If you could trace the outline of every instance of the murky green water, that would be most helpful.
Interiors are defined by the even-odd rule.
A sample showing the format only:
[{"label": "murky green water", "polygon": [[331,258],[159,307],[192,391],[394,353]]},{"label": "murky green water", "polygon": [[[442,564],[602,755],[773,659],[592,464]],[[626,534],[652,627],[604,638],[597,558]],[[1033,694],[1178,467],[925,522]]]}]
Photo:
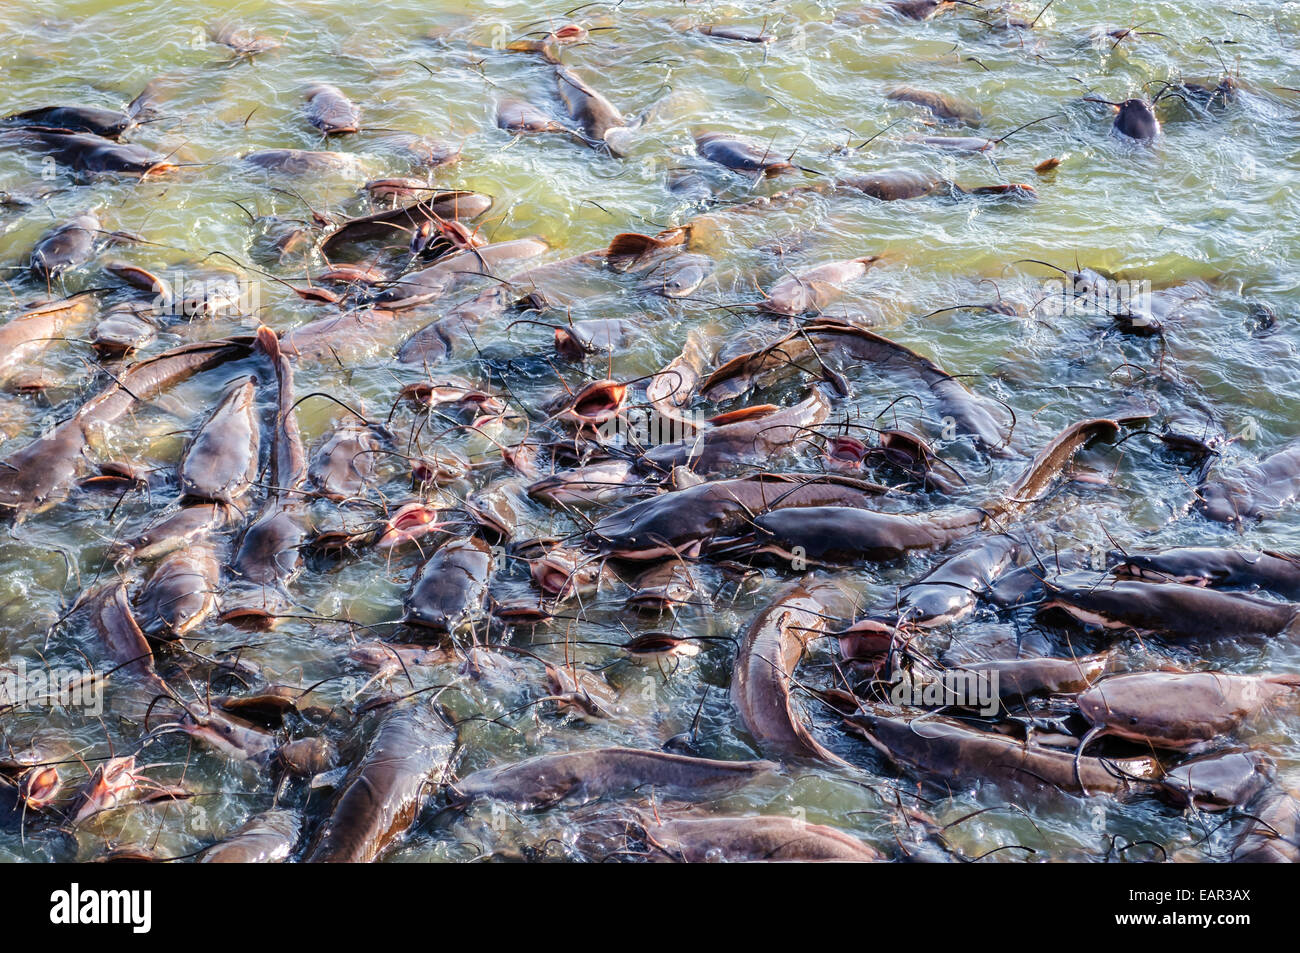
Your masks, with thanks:
[{"label": "murky green water", "polygon": [[[1031,451],[1067,423],[1155,399],[1162,419],[1188,415],[1232,436],[1224,464],[1272,453],[1296,436],[1300,402],[1295,258],[1300,252],[1297,98],[1299,4],[1055,3],[1031,30],[992,30],[958,10],[918,24],[850,3],[588,5],[573,16],[594,32],[562,56],[630,116],[646,116],[621,160],[550,135],[515,139],[495,126],[496,100],[509,95],[556,109],[552,67],[502,43],[565,22],[566,5],[425,2],[126,3],[60,1],[18,5],[0,20],[0,105],[6,113],[51,103],[121,107],[158,78],[160,118],[129,135],[183,166],[154,180],[44,178],[38,156],[0,149],[0,189],[31,202],[0,211],[0,263],[11,266],[0,306],[9,315],[42,292],[24,272],[31,246],[50,225],[93,207],[108,230],[137,232],[149,241],[101,254],[171,273],[243,263],[262,296],[257,317],[207,319],[165,331],[144,353],[266,324],[281,332],[327,313],[252,268],[298,283],[321,264],[307,253],[274,254],[263,236],[275,221],[365,214],[367,179],[413,173],[400,133],[458,144],[462,160],[431,172],[434,186],[480,190],[496,198],[480,227],[494,240],[541,235],[555,260],[602,247],[615,234],[683,223],[705,209],[666,187],[673,169],[697,170],[718,200],[735,201],[797,185],[802,175],[753,183],[698,158],[690,134],[698,128],[741,131],[828,175],[914,167],[969,185],[1033,182],[1038,202],[933,199],[894,203],[813,194],[759,216],[719,217],[699,241],[718,271],[691,301],[665,302],[617,281],[568,302],[571,318],[620,317],[636,326],[631,344],[573,365],[554,358],[550,330],[494,317],[477,332],[476,346],[439,368],[509,390],[531,409],[591,377],[639,378],[672,360],[692,327],[720,341],[772,327],[741,307],[788,270],[867,253],[885,258],[834,307],[925,353],[1015,410],[1014,446]],[[511,637],[542,655],[598,668],[622,694],[627,716],[590,725],[524,704],[546,692],[540,665],[523,662],[511,678],[460,683],[441,698],[462,718],[459,773],[541,752],[615,744],[654,748],[689,725],[703,692],[702,752],[731,759],[759,753],[737,730],[727,696],[734,639],[785,577],[774,569],[744,579],[702,566],[699,602],[670,619],[632,617],[618,584],[555,622]],[[81,591],[117,571],[103,556],[110,540],[135,533],[176,496],[164,474],[223,385],[241,371],[268,374],[254,361],[198,376],[127,419],[92,448],[97,459],[130,460],[161,471],[153,493],[79,494],[0,537],[0,659],[73,666],[101,651],[90,631],[50,629]],[[1040,548],[1245,544],[1300,551],[1296,510],[1237,534],[1184,512],[1195,477],[1186,462],[1143,436],[1081,457],[1106,484],[1073,484],[1031,514]],[[165,857],[194,853],[273,799],[266,774],[168,735],[138,754],[150,778],[182,782],[200,796],[172,806],[124,806],[61,835],[48,818],[11,816],[0,827],[0,859],[90,859],[112,845],[148,845]],[[255,662],[267,681],[304,686],[342,674],[312,693],[320,706],[344,702],[366,679],[344,660],[356,626],[392,622],[419,556],[371,554],[330,567],[311,566],[293,586],[303,616],[259,634],[208,621],[196,649]],[[1054,795],[983,814],[948,833],[969,857],[1014,843],[988,860],[1100,860],[1116,842],[1153,841],[1177,859],[1222,860],[1241,824],[1181,813],[1151,797],[1122,805]],[[862,770],[804,769],[726,800],[722,808],[792,814],[845,829],[890,852],[897,787],[914,790],[811,703],[819,738]],[[1079,264],[1162,288],[1203,281],[1205,293],[1167,322],[1164,337],[1125,338],[1094,317],[1022,318],[952,307],[1001,297],[1032,305],[1053,273],[1029,258],[1071,269]],[[85,326],[48,348],[29,371],[49,386],[0,396],[4,454],[63,418],[104,381]],[[571,835],[584,814],[516,816],[426,816],[392,860],[465,860]],[[392,347],[431,316],[405,317],[387,345],[344,360],[299,365],[299,393],[326,392],[381,418],[420,369],[391,362]],[[48,708],[0,715],[6,744],[20,748],[38,729],[64,733],[85,760],[133,750],[143,734],[139,693],[110,691],[104,718]],[[1164,101],[1165,136],[1150,148],[1115,139],[1105,110],[1079,101],[1086,94],[1117,101],[1180,79],[1216,82],[1226,66],[1240,80],[1237,101],[1211,113]],[[1126,666],[1215,665],[1237,671],[1300,672],[1300,654],[1289,642],[1215,647],[1211,654],[1125,641]],[[301,88],[317,81],[337,84],[363,108],[363,132],[325,142],[302,118]],[[238,157],[265,148],[327,149],[357,156],[355,170],[293,177],[251,170]],[[679,632],[718,638],[672,669],[631,665],[615,645],[672,623]],[[980,106],[981,128],[929,125],[924,111],[883,96],[902,83],[940,90]],[[987,611],[942,634],[958,643],[1011,635],[1014,644],[1055,646],[1065,632]],[[1296,715],[1282,712],[1256,723],[1242,739],[1269,752],[1284,783],[1300,782]],[[203,31],[222,16],[285,42],[255,59],[233,59]],[[1016,460],[989,462],[959,441],[943,449],[980,498],[1019,469]],[[836,414],[872,419],[900,395],[896,382],[863,373]],[[926,568],[915,564],[833,573],[868,603]],[[984,155],[936,153],[918,138],[947,133],[996,137],[1048,115]],[[941,821],[1011,800],[991,787],[928,802]],[[344,414],[336,404],[313,398],[297,411],[309,451]],[[573,532],[581,522],[532,504],[516,538]],[[764,45],[710,39],[690,28],[724,21],[765,28],[776,39]],[[403,501],[411,487],[398,458],[384,462],[372,500]],[[490,462],[444,490],[449,502],[510,475]],[[57,292],[116,286],[94,262],[65,275]],[[829,647],[804,662],[801,680],[829,685]],[[903,400],[889,412],[937,437],[940,425]],[[492,462],[487,441],[452,433],[439,439]],[[790,381],[759,396],[786,404],[803,393]],[[803,447],[781,465],[815,470],[817,459]],[[1257,304],[1277,313],[1276,329],[1257,331]],[[1103,31],[1126,25],[1140,30],[1119,43]],[[1064,161],[1043,177],[1033,167],[1052,156]],[[507,426],[494,436],[513,443],[524,429]],[[398,430],[415,425],[409,410],[397,411]],[[1075,646],[1101,643],[1072,629]]]}]

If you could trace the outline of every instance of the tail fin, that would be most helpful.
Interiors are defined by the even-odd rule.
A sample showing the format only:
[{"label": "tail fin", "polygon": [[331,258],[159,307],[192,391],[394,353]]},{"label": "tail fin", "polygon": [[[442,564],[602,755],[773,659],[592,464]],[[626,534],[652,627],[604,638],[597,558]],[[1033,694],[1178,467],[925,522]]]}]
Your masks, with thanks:
[{"label": "tail fin", "polygon": [[155,78],[146,83],[142,90],[127,106],[125,113],[137,122],[155,115],[154,104],[161,90],[160,78]]},{"label": "tail fin", "polygon": [[260,325],[255,332],[256,347],[267,355],[274,363],[280,359],[281,353],[280,342],[277,333],[266,325]]},{"label": "tail fin", "polygon": [[656,251],[687,243],[691,230],[690,225],[665,230],[652,237],[637,233],[622,233],[615,236],[611,241],[605,253],[606,260],[610,266],[620,271],[626,271]]}]

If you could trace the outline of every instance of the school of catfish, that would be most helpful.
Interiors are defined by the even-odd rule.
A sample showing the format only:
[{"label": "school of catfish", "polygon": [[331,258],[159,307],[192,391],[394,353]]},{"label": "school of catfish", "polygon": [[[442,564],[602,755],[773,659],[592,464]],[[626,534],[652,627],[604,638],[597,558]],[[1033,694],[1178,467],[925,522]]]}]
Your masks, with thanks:
[{"label": "school of catfish", "polygon": [[[259,188],[293,199],[301,219],[247,214],[258,260],[192,250],[180,259],[98,207],[52,224],[9,275],[0,364],[7,392],[58,411],[3,425],[0,507],[16,538],[38,539],[43,522],[74,510],[105,542],[69,565],[67,602],[40,630],[50,655],[80,660],[114,716],[76,737],[23,718],[2,726],[0,808],[47,859],[366,862],[397,856],[415,833],[475,843],[475,859],[602,861],[918,861],[1171,859],[1162,845],[1111,836],[1105,853],[960,842],[951,798],[978,790],[989,812],[1054,801],[1081,815],[1130,806],[1232,827],[1220,860],[1294,862],[1300,849],[1300,796],[1256,730],[1297,716],[1300,675],[1249,661],[1300,635],[1300,556],[1251,544],[1260,522],[1293,519],[1300,488],[1300,442],[1230,465],[1223,452],[1238,437],[1206,423],[1165,332],[1216,299],[1215,280],[1104,273],[1083,263],[1011,262],[1030,282],[972,281],[982,298],[944,308],[1153,344],[1138,383],[1095,395],[1095,411],[1054,431],[1014,411],[992,382],[891,339],[851,292],[908,263],[893,253],[819,259],[816,229],[787,231],[755,249],[765,270],[738,274],[715,237],[850,203],[884,203],[923,224],[928,209],[959,202],[1029,210],[1058,174],[1087,175],[1056,156],[1032,156],[1033,182],[1009,180],[992,157],[983,176],[957,183],[923,168],[873,167],[869,140],[822,155],[734,128],[702,127],[663,166],[663,188],[682,199],[673,222],[621,222],[601,248],[571,248],[549,234],[494,240],[495,196],[437,184],[447,169],[476,161],[456,143],[386,128],[393,168],[365,182],[346,211],[318,206],[312,182],[352,164],[348,141],[368,129],[366,90],[322,81],[300,89],[300,122],[320,132],[320,150],[262,149],[231,158]],[[491,49],[449,40],[459,53],[498,58],[551,91],[546,99],[491,88],[502,139],[624,163],[657,112],[626,113],[594,68],[622,13],[578,8]],[[1082,110],[1096,135],[1143,155],[1190,123],[1215,123],[1269,91],[1219,61],[1111,102],[1090,90],[993,139],[994,112],[909,76],[884,95],[925,131],[917,147],[966,154],[1012,153],[1018,131]],[[52,165],[72,191],[109,177],[185,184],[215,171],[132,141],[139,129],[172,118],[165,76],[116,110],[59,101],[16,105],[0,124],[0,149]],[[1204,525],[1205,545],[1155,549],[1116,526],[1111,547],[1048,548],[1044,526],[1097,494],[1124,492],[1118,464],[1132,440],[1153,443],[1186,474],[1181,520]],[[884,20],[904,30],[963,15],[991,34],[1032,37],[1051,29],[1033,15],[989,4],[902,1],[852,7],[833,21],[843,31]],[[383,619],[322,612],[303,593],[368,558],[397,584]],[[872,792],[878,833],[805,820],[798,784],[813,774]],[[225,796],[237,798],[239,820],[182,852],[160,849],[149,829]],[[281,45],[312,42],[222,21],[206,37],[233,62],[271,69]],[[665,365],[643,373],[624,358],[666,309],[698,307]],[[664,25],[684,38],[765,48],[780,35],[763,23],[684,17]],[[302,627],[331,674],[312,681],[258,659],[289,625]],[[92,370],[87,387],[61,392],[35,360],[50,349],[75,349]],[[536,753],[511,760],[477,758],[485,732],[541,741]],[[288,327],[250,289],[289,289],[315,316]],[[236,764],[234,795],[189,779],[196,758]],[[179,436],[169,459],[138,453],[140,429],[159,421]],[[1102,45],[1161,41],[1155,26],[1108,26],[1087,40]],[[334,385],[352,366],[390,370],[383,394]],[[768,788],[797,808],[783,814],[738,806],[737,793]],[[740,599],[757,607],[730,632],[699,623]],[[39,204],[46,181],[0,194],[5,215]],[[304,439],[298,418],[315,404],[334,415],[320,439]],[[901,585],[862,587],[876,570],[905,570]],[[188,402],[196,380],[220,387],[202,407]],[[689,699],[663,711],[663,683]],[[1259,327],[1284,320],[1261,300]]]}]

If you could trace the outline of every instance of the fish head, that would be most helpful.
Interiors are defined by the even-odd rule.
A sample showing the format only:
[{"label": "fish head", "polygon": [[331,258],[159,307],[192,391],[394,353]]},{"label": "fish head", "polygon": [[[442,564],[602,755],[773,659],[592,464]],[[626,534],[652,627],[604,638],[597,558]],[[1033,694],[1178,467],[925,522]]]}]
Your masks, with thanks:
[{"label": "fish head", "polygon": [[1129,99],[1120,104],[1114,122],[1114,129],[1121,134],[1137,140],[1152,140],[1161,133],[1161,125],[1155,114],[1152,105],[1141,99]]},{"label": "fish head", "polygon": [[53,765],[37,765],[27,770],[22,776],[19,788],[19,797],[28,809],[39,810],[52,804],[61,790],[62,782],[57,767]]},{"label": "fish head", "polygon": [[74,823],[78,823],[98,813],[115,808],[136,783],[134,756],[112,757],[96,768],[82,790],[79,805],[72,819]]},{"label": "fish head", "polygon": [[1213,521],[1240,527],[1243,523],[1239,502],[1239,494],[1226,484],[1212,483],[1201,487],[1193,507],[1205,517]]}]

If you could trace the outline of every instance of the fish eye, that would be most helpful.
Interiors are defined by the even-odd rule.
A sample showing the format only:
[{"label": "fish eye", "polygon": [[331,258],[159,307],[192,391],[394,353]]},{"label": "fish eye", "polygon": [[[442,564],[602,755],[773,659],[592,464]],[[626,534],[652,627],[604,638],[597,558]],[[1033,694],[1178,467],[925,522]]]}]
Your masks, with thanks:
[{"label": "fish eye", "polygon": [[1139,719],[1135,716],[1131,716],[1128,722],[1132,725],[1138,724]]}]

